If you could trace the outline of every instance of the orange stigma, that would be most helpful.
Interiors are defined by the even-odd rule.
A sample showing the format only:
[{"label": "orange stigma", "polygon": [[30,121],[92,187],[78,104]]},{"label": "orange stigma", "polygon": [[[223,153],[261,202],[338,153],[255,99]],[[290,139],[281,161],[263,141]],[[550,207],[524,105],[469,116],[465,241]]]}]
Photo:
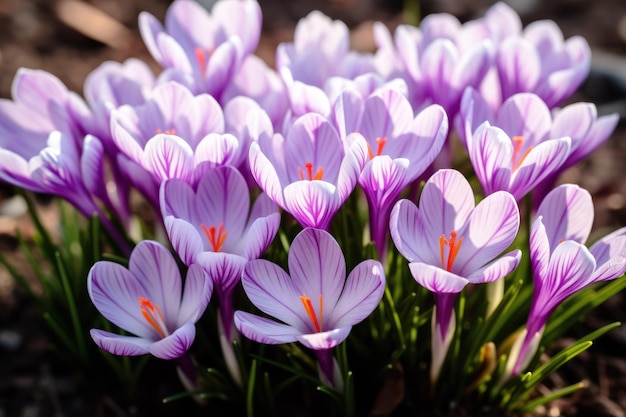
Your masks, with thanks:
[{"label": "orange stigma", "polygon": [[142,297],[138,297],[139,306],[141,307],[141,313],[144,318],[159,335],[163,338],[169,335],[166,328],[165,323],[164,317],[162,311],[158,305],[152,303],[149,299]]},{"label": "orange stigma", "polygon": [[322,330],[321,324],[323,319],[323,309],[322,302],[323,298],[320,293],[319,300],[319,321],[314,309],[311,299],[305,295],[300,296],[300,300],[310,320],[313,325],[316,332],[321,332]]},{"label": "orange stigma", "polygon": [[222,222],[217,230],[215,226],[206,227],[203,223],[201,226],[207,237],[212,248],[214,252],[220,252],[227,237],[228,233],[224,229],[224,225]]},{"label": "orange stigma", "polygon": [[198,65],[201,74],[205,74],[207,68],[208,60],[214,52],[215,48],[211,47],[204,49],[200,47],[196,47],[194,51],[196,61]]},{"label": "orange stigma", "polygon": [[383,138],[378,138],[376,139],[377,147],[377,151],[375,155],[368,143],[368,151],[370,159],[372,159],[376,156],[380,156],[387,142],[387,138],[385,137],[381,137]]},{"label": "orange stigma", "polygon": [[309,181],[318,180],[322,180],[323,174],[323,168],[319,167],[314,176],[313,173],[313,165],[310,161],[305,164],[306,174],[307,172],[307,178],[305,178],[304,174],[301,168],[299,166],[298,168],[301,181],[302,180],[308,179]]},{"label": "orange stigma", "polygon": [[156,134],[176,135],[176,130],[174,129],[168,129],[164,131],[161,129],[157,129],[156,132]]},{"label": "orange stigma", "polygon": [[[463,241],[463,237],[460,237],[457,242],[457,233],[453,229],[448,240],[443,233],[440,238],[440,245],[441,267],[446,270],[450,272],[452,269],[453,264]],[[449,247],[447,261],[445,257],[445,247]]]},{"label": "orange stigma", "polygon": [[519,168],[525,159],[533,148],[532,146],[527,149],[521,157],[520,156],[521,151],[525,140],[522,136],[516,136],[512,138],[514,149],[512,160],[512,168],[514,172]]}]

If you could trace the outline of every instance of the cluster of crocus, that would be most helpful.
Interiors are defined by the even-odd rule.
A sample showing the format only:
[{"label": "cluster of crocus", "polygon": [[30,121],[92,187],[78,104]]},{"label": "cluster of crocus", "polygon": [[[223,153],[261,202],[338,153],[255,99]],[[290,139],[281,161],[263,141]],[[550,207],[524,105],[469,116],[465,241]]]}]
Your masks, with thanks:
[{"label": "cluster of crocus", "polygon": [[[216,294],[218,330],[226,366],[237,385],[244,383],[233,343],[241,344],[240,335],[263,344],[299,343],[316,352],[320,382],[343,395],[345,375],[332,350],[349,339],[352,328],[375,313],[390,314],[382,299],[405,298],[398,287],[396,252],[406,259],[413,282],[433,293],[435,302],[421,307],[430,312],[430,385],[436,386],[458,326],[455,311],[459,295],[482,297],[475,284],[505,283],[525,257],[530,259],[534,289],[527,322],[509,354],[502,380],[511,379],[529,367],[550,316],[563,300],[591,283],[618,278],[626,268],[626,230],[620,229],[587,249],[584,245],[591,228],[593,207],[589,193],[571,184],[552,189],[562,172],[605,142],[617,124],[617,115],[597,116],[594,104],[579,103],[557,108],[585,80],[591,56],[586,41],[577,37],[566,40],[552,22],[536,22],[523,29],[518,15],[504,3],[495,4],[483,17],[463,24],[448,14],[426,16],[419,28],[400,24],[393,35],[380,23],[375,25],[376,53],[351,52],[347,25],[315,11],[297,23],[293,42],[278,45],[275,70],[253,54],[260,37],[262,14],[257,0],[219,0],[209,12],[193,0],[174,0],[163,24],[146,12],[139,15],[140,28],[146,47],[164,71],[156,77],[141,60],[103,64],[86,79],[84,100],[48,73],[22,69],[14,79],[13,100],[0,100],[0,178],[18,186],[63,197],[86,216],[98,215],[121,253],[130,257],[128,269],[109,260],[95,263],[87,280],[88,293],[102,316],[134,337],[96,330],[90,333],[100,348],[117,355],[151,354],[162,359],[179,359],[189,382],[197,381],[186,357],[212,293]],[[156,208],[162,241],[140,240],[135,247],[129,237],[130,191],[136,189]],[[454,140],[461,140],[473,169],[469,172],[456,171],[451,153]],[[348,216],[363,229],[349,230],[351,248],[334,232],[348,228]],[[528,245],[517,235],[523,223],[532,224]],[[476,177],[483,193],[475,192],[467,179]],[[177,258],[188,272],[183,285]],[[282,240],[268,252],[278,233]],[[344,253],[360,254],[346,260]]]}]

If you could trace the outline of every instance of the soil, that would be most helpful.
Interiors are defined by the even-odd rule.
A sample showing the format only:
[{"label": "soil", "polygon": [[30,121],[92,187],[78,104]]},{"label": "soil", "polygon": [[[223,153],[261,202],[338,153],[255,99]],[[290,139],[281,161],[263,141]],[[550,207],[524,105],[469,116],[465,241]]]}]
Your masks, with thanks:
[{"label": "soil", "polygon": [[[73,91],[81,92],[86,75],[105,60],[122,61],[131,56],[137,56],[151,63],[158,70],[143,46],[137,28],[137,15],[144,9],[162,20],[169,2],[164,0],[0,0],[0,98],[10,97],[11,82],[18,67],[43,69],[56,75]],[[626,184],[623,166],[626,154],[626,3],[622,0],[527,0],[510,0],[510,4],[518,9],[525,23],[540,19],[554,19],[567,37],[581,34],[592,46],[594,61],[591,77],[571,101],[591,101],[597,104],[601,114],[617,111],[623,118],[616,131],[606,144],[588,159],[565,173],[562,181],[578,183],[592,193],[596,209],[594,230],[600,235],[626,224]],[[114,398],[81,389],[80,384],[97,387],[98,375],[92,375],[82,382],[64,369],[50,352],[47,334],[40,319],[41,311],[19,291],[4,268],[0,268],[0,417],[23,416],[145,415],[181,415],[189,413],[193,406],[158,405],[140,410],[117,403]],[[554,416],[626,416],[626,328],[622,326],[602,338],[589,350],[552,378],[551,384],[561,387],[583,379],[588,387],[571,396],[538,410],[537,415]],[[371,27],[373,19],[385,21],[391,28],[402,21],[402,0],[347,0],[295,1],[261,0],[264,16],[264,31],[258,54],[272,64],[274,49],[279,42],[291,40],[295,21],[317,7],[334,18],[343,19],[352,29],[352,41],[355,49],[372,50]],[[34,229],[10,186],[0,186],[0,251],[15,263],[24,275],[31,273],[17,242],[14,230],[18,229],[26,239],[33,239]],[[574,338],[611,321],[626,321],[626,294],[618,294],[582,321],[569,337]],[[418,4],[422,13],[451,12],[463,20],[479,16],[494,2],[485,0],[423,0]],[[58,213],[49,198],[39,197],[38,204],[44,221],[52,230],[58,222]],[[146,399],[162,398],[170,387],[155,383],[155,392],[145,393]],[[157,368],[153,375],[157,382],[172,377],[171,370]]]}]

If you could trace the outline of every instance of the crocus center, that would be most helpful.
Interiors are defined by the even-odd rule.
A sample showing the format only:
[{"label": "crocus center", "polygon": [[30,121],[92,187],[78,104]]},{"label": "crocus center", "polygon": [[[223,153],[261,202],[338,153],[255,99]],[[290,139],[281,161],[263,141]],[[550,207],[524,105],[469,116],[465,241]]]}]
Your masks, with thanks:
[{"label": "crocus center", "polygon": [[144,318],[157,333],[163,338],[169,335],[169,333],[165,324],[164,316],[161,309],[158,305],[153,303],[147,298],[142,297],[138,297],[139,306],[141,307],[141,313]]},{"label": "crocus center", "polygon": [[385,137],[381,137],[383,138],[378,138],[376,139],[377,149],[376,154],[373,153],[372,149],[368,143],[368,151],[370,159],[372,159],[376,156],[378,156],[382,155],[382,152],[387,142],[387,138]]},{"label": "crocus center", "polygon": [[516,136],[512,138],[514,150],[512,160],[512,168],[515,172],[521,165],[530,152],[533,148],[531,145],[522,155],[522,150],[524,143],[525,139],[520,136]]},{"label": "crocus center", "polygon": [[322,302],[323,298],[321,294],[319,296],[319,317],[316,313],[311,300],[308,296],[304,295],[300,296],[300,300],[316,332],[321,332],[323,327],[321,327],[323,316],[323,304]]},{"label": "crocus center", "polygon": [[156,134],[176,135],[176,130],[174,129],[167,129],[164,131],[161,129],[157,129],[156,132]]},{"label": "crocus center", "polygon": [[307,162],[306,164],[305,162],[306,177],[301,167],[298,167],[298,169],[301,180],[305,180],[305,179],[310,181],[317,180],[322,180],[323,174],[323,168],[319,167],[315,173],[314,175],[313,172],[313,165],[311,162]]},{"label": "crocus center", "polygon": [[224,225],[222,222],[217,229],[215,226],[208,227],[203,224],[200,225],[205,233],[214,252],[220,252],[227,237],[228,233],[224,229]]},{"label": "crocus center", "polygon": [[[450,237],[446,238],[445,234],[441,234],[439,245],[440,245],[441,267],[446,270],[450,272],[451,271],[456,257],[461,246],[463,241],[463,237],[457,238],[457,234],[454,230],[450,232]],[[447,251],[447,259],[446,257],[446,253]],[[446,251],[446,247],[448,250]]]},{"label": "crocus center", "polygon": [[208,61],[215,49],[214,47],[210,47],[206,49],[200,47],[196,47],[194,51],[196,60],[200,73],[203,74],[206,72]]}]

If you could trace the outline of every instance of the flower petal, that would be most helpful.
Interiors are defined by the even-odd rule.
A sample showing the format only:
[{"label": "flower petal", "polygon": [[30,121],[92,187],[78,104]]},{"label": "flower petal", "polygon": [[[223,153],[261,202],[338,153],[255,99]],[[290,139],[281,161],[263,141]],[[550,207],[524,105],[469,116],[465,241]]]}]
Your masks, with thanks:
[{"label": "flower petal", "polygon": [[588,237],[593,224],[594,210],[591,194],[586,190],[574,184],[564,184],[552,190],[542,201],[537,211],[537,216],[542,216],[551,248],[555,248],[562,240],[573,240],[584,245]]},{"label": "flower petal", "polygon": [[120,335],[97,329],[91,329],[90,334],[95,343],[102,349],[114,355],[127,356],[136,356],[150,353],[149,350],[150,346],[153,342],[147,339],[139,337]]},{"label": "flower petal", "polygon": [[330,349],[338,345],[347,338],[352,328],[352,326],[339,328],[324,332],[297,335],[297,340],[310,349],[317,350]]},{"label": "flower petal", "polygon": [[187,322],[194,323],[198,321],[204,312],[212,295],[213,286],[213,282],[199,265],[191,265],[188,270],[186,276],[183,297],[180,304],[180,309],[178,313],[177,323],[180,326]]},{"label": "flower petal", "polygon": [[[421,247],[424,243],[423,232],[424,226],[421,219],[420,212],[414,203],[406,199],[402,199],[396,203],[391,213],[390,220],[390,230],[393,242],[400,253],[410,262],[425,262],[423,255],[426,249]],[[437,259],[434,251],[429,259]]]},{"label": "flower petal", "polygon": [[385,290],[385,278],[383,268],[379,261],[367,260],[360,263],[350,272],[340,297],[331,313],[332,322],[330,323],[330,327],[335,328],[341,328],[347,326],[351,326],[359,323],[371,314],[381,301]]},{"label": "flower petal", "polygon": [[303,227],[313,227],[323,229],[328,228],[331,220],[342,202],[338,201],[336,193],[336,187],[332,184],[325,181],[311,181],[303,180],[287,185],[284,190],[284,202],[285,210],[295,217]]},{"label": "flower petal", "polygon": [[238,331],[248,338],[257,342],[267,344],[278,344],[289,343],[297,341],[297,336],[303,333],[294,327],[276,322],[276,321],[241,311],[235,311],[234,316],[234,323]]},{"label": "flower petal", "polygon": [[187,322],[179,328],[172,334],[150,345],[150,353],[156,357],[168,360],[178,358],[187,352],[191,346],[195,338],[196,330],[194,323],[190,322]]},{"label": "flower petal", "polygon": [[193,158],[193,151],[187,142],[178,136],[161,134],[158,134],[150,139],[146,145],[142,159],[142,165],[151,172],[161,181],[172,178],[179,178],[188,181],[191,179],[192,170],[194,165]]},{"label": "flower petal", "polygon": [[433,292],[439,294],[455,294],[461,292],[465,286],[470,282],[467,279],[430,264],[415,262],[413,263],[409,263],[409,268],[413,277],[420,285]]},{"label": "flower petal", "polygon": [[504,277],[513,271],[518,266],[522,256],[521,250],[515,250],[498,258],[492,262],[488,264],[467,276],[466,278],[473,284],[487,283],[495,281]]}]

